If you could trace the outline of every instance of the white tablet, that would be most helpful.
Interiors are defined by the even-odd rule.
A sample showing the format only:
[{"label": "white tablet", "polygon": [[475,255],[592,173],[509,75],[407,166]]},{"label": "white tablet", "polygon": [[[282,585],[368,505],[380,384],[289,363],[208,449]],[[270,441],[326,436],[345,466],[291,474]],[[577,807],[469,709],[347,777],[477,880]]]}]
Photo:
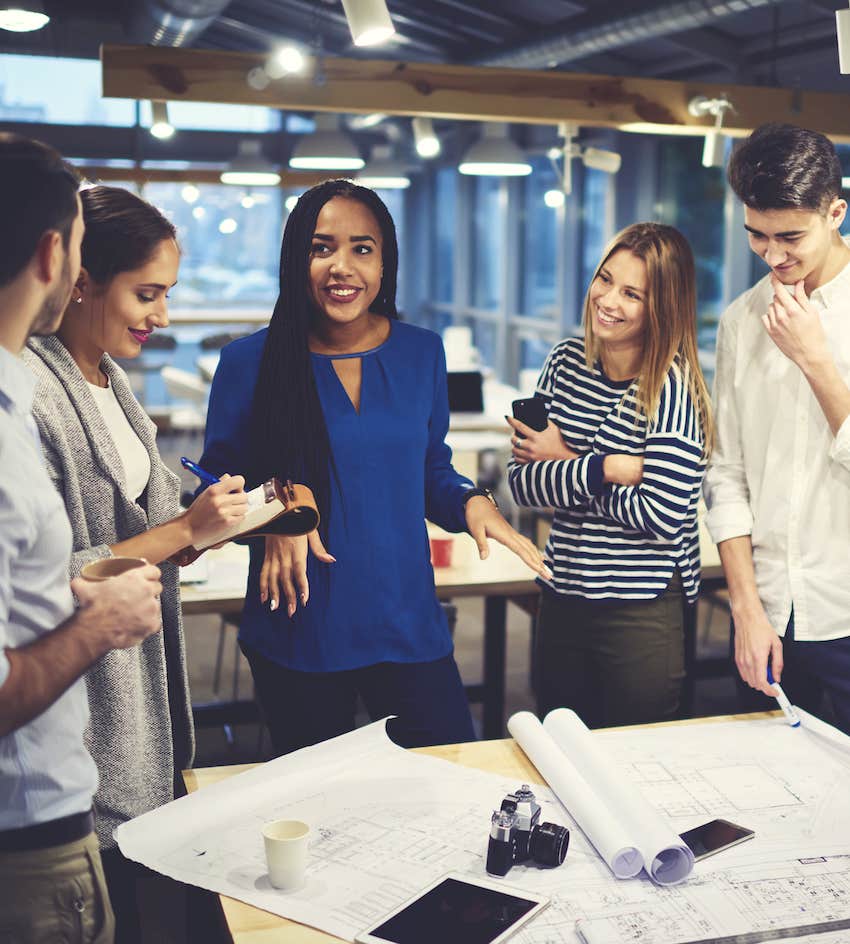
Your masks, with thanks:
[{"label": "white tablet", "polygon": [[442,877],[355,937],[357,944],[492,944],[500,944],[549,904],[548,898],[496,882],[450,874]]}]

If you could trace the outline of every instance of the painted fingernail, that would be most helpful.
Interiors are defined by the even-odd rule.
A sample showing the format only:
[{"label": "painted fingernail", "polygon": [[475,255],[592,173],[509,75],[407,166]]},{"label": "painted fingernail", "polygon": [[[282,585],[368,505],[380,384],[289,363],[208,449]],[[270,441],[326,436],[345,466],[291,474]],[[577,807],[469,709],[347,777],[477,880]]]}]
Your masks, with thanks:
[{"label": "painted fingernail", "polygon": [[277,609],[278,605],[278,603],[276,599],[272,599],[270,605],[270,610],[273,611]]}]

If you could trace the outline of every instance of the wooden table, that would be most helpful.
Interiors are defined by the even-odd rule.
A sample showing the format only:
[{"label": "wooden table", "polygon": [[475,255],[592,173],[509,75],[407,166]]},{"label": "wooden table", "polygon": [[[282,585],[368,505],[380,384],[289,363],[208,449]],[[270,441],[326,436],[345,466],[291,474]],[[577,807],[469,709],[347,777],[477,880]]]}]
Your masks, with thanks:
[{"label": "wooden table", "polygon": [[[341,939],[327,933],[272,914],[223,895],[219,897],[227,928],[234,944],[274,944],[283,940],[288,944],[333,944]],[[543,779],[513,739],[505,739],[418,749],[417,752],[433,755],[456,763],[509,777],[519,782],[543,782]],[[187,790],[191,792],[249,769],[255,765],[239,765],[184,771],[183,775]],[[672,725],[706,723],[772,717],[780,712],[765,712],[750,714],[697,719],[667,723]]]},{"label": "wooden table", "polygon": [[[525,603],[539,593],[534,574],[525,564],[503,546],[491,541],[489,559],[480,561],[474,541],[466,534],[455,535],[451,567],[434,569],[437,598],[444,600],[463,597],[484,597],[483,682],[465,687],[470,701],[483,703],[482,733],[486,739],[500,738],[504,733],[504,723],[507,601],[512,598]],[[244,546],[230,544],[219,550],[207,552],[211,576],[208,583],[181,586],[181,599],[184,615],[217,613],[231,616],[240,614],[244,604],[244,590],[247,578],[248,552]],[[229,712],[232,720],[241,720],[254,710],[253,703],[220,703],[202,707],[207,716],[203,723],[223,724],[224,713]]]}]

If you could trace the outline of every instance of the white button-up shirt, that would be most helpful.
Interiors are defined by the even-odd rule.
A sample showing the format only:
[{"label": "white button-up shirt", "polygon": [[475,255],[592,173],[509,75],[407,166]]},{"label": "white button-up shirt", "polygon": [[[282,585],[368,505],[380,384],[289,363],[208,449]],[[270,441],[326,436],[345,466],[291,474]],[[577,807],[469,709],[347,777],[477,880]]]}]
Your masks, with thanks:
[{"label": "white button-up shirt", "polygon": [[[10,667],[4,648],[15,648],[31,643],[66,620],[74,612],[68,569],[73,537],[63,502],[48,476],[40,450],[37,429],[30,413],[36,378],[19,359],[0,346],[0,687],[7,681]],[[0,740],[0,830],[19,828],[89,810],[98,780],[97,769],[82,740],[89,716],[85,681],[79,678],[46,711]]]},{"label": "white button-up shirt", "polygon": [[[793,606],[796,640],[829,640],[850,635],[850,418],[845,421],[835,437],[802,371],[770,340],[761,320],[774,296],[767,276],[732,303],[721,319],[718,335],[714,398],[718,440],[705,478],[708,528],[715,543],[739,536],[751,535],[758,593],[773,628],[783,635]],[[843,380],[850,385],[850,263],[835,278],[814,291],[810,299],[819,310],[830,349]]]}]

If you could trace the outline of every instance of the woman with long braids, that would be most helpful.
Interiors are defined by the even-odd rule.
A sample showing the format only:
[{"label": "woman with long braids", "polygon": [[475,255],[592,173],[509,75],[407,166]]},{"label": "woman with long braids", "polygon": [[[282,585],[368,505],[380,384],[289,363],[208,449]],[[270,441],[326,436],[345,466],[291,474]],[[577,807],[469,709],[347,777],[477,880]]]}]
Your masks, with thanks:
[{"label": "woman with long braids", "polygon": [[321,532],[302,538],[274,537],[252,541],[247,594],[239,640],[250,665],[276,752],[284,753],[352,730],[358,694],[372,719],[397,714],[392,737],[405,746],[465,741],[475,738],[467,703],[452,652],[452,640],[434,589],[425,518],[452,532],[469,530],[486,558],[488,536],[508,546],[540,574],[546,572],[538,550],[508,525],[487,493],[454,471],[445,441],[449,418],[445,358],[438,335],[398,321],[395,300],[398,254],[394,224],[383,202],[371,189],[334,179],[305,192],[288,218],[281,249],[280,293],[269,327],[225,347],[212,385],[202,466],[212,471],[244,470],[250,487],[276,475],[311,486],[322,516]]}]

